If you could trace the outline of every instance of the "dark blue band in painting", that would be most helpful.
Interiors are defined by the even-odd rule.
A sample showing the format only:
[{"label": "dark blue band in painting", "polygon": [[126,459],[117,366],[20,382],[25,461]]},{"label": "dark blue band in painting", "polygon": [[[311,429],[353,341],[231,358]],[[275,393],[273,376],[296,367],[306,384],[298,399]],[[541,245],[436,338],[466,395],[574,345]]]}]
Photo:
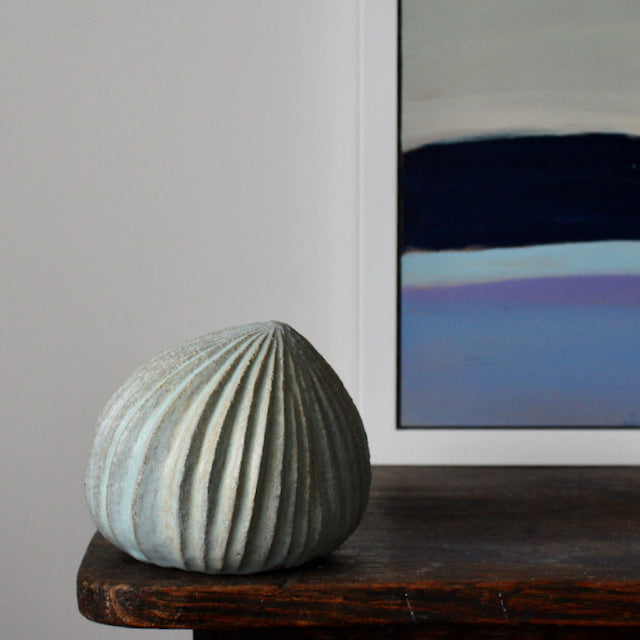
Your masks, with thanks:
[{"label": "dark blue band in painting", "polygon": [[580,134],[582,135],[518,137],[476,140],[442,144],[429,144],[401,155],[401,251],[523,246],[567,242],[583,242],[614,239],[640,239],[640,138],[617,134]]}]

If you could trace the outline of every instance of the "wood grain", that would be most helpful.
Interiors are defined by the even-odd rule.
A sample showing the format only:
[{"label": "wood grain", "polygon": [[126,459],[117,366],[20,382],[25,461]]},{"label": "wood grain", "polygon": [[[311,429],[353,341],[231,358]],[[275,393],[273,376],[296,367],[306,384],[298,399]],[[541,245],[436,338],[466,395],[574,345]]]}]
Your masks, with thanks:
[{"label": "wood grain", "polygon": [[[298,569],[239,577],[206,575],[156,567],[135,561],[96,534],[89,545],[77,576],[79,610],[91,620],[112,625],[225,631],[232,634],[241,629],[247,638],[287,637],[285,628],[317,630],[316,638],[340,628],[356,639],[374,631],[399,637],[464,637],[462,631],[473,629],[474,637],[565,638],[631,637],[640,628],[640,468],[375,467],[369,508],[358,531],[333,555]],[[456,636],[442,635],[457,629]]]}]

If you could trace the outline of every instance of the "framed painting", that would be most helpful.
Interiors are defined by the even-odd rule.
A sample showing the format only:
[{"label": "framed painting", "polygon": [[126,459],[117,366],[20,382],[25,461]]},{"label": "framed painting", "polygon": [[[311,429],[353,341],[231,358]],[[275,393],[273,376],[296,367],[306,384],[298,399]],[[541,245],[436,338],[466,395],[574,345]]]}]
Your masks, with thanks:
[{"label": "framed painting", "polygon": [[374,460],[382,462],[513,464],[598,464],[637,463],[640,458],[640,116],[640,90],[634,80],[640,72],[640,6],[627,2],[598,3],[590,0],[528,3],[431,0],[361,0],[361,285],[360,404],[371,439]]}]

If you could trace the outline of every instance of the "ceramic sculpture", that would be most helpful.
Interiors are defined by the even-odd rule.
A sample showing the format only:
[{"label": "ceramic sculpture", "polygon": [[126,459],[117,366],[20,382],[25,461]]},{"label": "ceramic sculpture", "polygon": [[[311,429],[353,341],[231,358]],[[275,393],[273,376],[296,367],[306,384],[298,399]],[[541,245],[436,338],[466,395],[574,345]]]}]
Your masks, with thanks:
[{"label": "ceramic sculpture", "polygon": [[365,511],[370,485],[369,450],[359,413],[335,372],[305,338],[284,323],[271,322],[247,325],[216,332],[165,351],[141,366],[110,399],[100,417],[87,471],[86,494],[91,515],[100,532],[116,546],[140,560],[160,565],[211,573],[247,573],[298,565],[331,552],[353,532]]}]

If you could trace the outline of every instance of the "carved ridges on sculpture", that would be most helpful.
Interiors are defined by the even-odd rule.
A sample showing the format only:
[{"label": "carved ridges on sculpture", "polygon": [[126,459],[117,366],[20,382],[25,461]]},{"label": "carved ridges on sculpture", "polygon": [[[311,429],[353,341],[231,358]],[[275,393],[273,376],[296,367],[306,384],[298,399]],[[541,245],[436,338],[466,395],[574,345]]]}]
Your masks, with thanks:
[{"label": "carved ridges on sculpture", "polygon": [[367,502],[370,478],[368,447],[359,414],[335,372],[303,337],[285,324],[273,322],[238,327],[209,335],[160,354],[138,369],[112,397],[101,415],[87,474],[87,498],[94,521],[107,538],[139,559],[163,565],[212,572],[249,572],[282,566],[294,566],[336,548],[357,526]]}]

